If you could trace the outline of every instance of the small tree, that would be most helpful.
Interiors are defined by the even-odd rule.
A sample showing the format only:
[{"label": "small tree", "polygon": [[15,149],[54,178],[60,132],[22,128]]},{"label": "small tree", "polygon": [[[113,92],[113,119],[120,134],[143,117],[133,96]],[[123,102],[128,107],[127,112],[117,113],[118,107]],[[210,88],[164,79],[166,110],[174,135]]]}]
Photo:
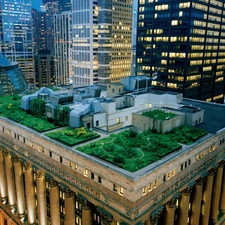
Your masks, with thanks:
[{"label": "small tree", "polygon": [[45,111],[45,101],[42,99],[36,99],[38,98],[34,99],[31,102],[31,109],[30,109],[32,114],[39,117],[43,115],[44,115]]}]

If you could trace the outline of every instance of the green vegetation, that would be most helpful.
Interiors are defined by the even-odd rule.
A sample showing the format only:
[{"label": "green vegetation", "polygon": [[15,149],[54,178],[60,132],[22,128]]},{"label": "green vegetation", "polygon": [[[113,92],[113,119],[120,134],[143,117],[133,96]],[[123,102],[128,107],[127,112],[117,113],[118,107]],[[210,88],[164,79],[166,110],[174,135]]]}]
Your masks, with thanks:
[{"label": "green vegetation", "polygon": [[[31,128],[41,132],[53,129],[57,127],[53,124],[47,121],[45,117],[44,117],[39,114],[42,114],[42,110],[41,110],[43,105],[40,105],[39,109],[35,110],[35,114],[37,114],[37,115],[33,115],[27,113],[23,110],[20,108],[21,102],[21,97],[16,95],[12,95],[14,96],[0,96],[0,116],[7,118]],[[36,116],[39,115],[41,117]]]},{"label": "green vegetation", "polygon": [[161,110],[150,110],[152,111],[143,112],[142,115],[155,119],[162,120],[166,120],[168,118],[172,118],[176,116],[177,116],[177,114],[169,112],[165,112]]},{"label": "green vegetation", "polygon": [[118,134],[113,134],[109,137],[89,144],[78,148],[77,149],[87,154],[95,156],[113,163],[130,172],[134,172],[160,159],[168,154],[181,148],[181,145],[177,143],[191,144],[198,138],[206,134],[205,131],[194,127],[182,126],[178,128],[175,128],[172,132],[165,134],[160,134],[154,131],[146,131],[141,133],[137,133],[134,131],[125,131]]},{"label": "green vegetation", "polygon": [[78,144],[98,137],[101,136],[83,127],[81,128],[74,128],[76,129],[70,128],[64,128],[64,129],[49,133],[45,134],[48,137],[62,142],[68,145],[73,145]]}]

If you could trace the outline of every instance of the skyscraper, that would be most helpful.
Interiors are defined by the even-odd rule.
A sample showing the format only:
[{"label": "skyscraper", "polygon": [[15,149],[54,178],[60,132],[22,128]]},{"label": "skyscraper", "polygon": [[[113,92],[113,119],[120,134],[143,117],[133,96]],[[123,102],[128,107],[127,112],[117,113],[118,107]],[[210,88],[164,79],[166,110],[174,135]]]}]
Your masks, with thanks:
[{"label": "skyscraper", "polygon": [[38,51],[41,50],[46,50],[47,46],[46,29],[46,13],[47,12],[43,11],[40,12],[35,9],[32,9],[33,30],[33,42],[34,54],[38,54]]},{"label": "skyscraper", "polygon": [[72,19],[72,70],[74,78],[74,85],[78,86],[98,83],[103,84],[110,82],[110,81],[115,82],[120,81],[120,78],[126,77],[130,75],[131,67],[131,43],[132,29],[131,31],[132,23],[132,1],[130,0],[125,1],[107,0],[106,1],[100,0],[99,1],[95,0],[90,1],[86,0],[79,1],[73,0]]},{"label": "skyscraper", "polygon": [[43,3],[45,7],[46,11],[46,45],[46,49],[50,50],[50,52],[53,56],[54,52],[54,32],[53,15],[56,13],[58,13],[58,1],[56,0],[43,0]]},{"label": "skyscraper", "polygon": [[23,72],[26,78],[30,83],[34,83],[33,61],[32,34],[31,6],[31,1],[29,0],[18,1],[8,0],[2,0],[0,3],[0,52],[8,59],[12,61],[17,61]]},{"label": "skyscraper", "polygon": [[137,45],[137,74],[150,76],[157,71],[158,75],[158,80],[153,82],[156,87],[161,90],[178,91],[184,93],[185,97],[208,101],[223,102],[225,89],[225,68],[224,64],[225,60],[225,24],[224,1],[213,0],[197,1],[199,0],[187,1],[170,1],[140,0],[138,8],[138,28],[137,32],[138,36]]},{"label": "skyscraper", "polygon": [[58,85],[67,84],[69,83],[69,79],[71,76],[70,68],[69,64],[70,62],[71,38],[70,40],[71,34],[71,12],[69,12],[63,11],[62,13],[58,14],[54,14],[53,18],[54,24],[54,46],[55,52],[54,50],[55,68],[55,83]]}]

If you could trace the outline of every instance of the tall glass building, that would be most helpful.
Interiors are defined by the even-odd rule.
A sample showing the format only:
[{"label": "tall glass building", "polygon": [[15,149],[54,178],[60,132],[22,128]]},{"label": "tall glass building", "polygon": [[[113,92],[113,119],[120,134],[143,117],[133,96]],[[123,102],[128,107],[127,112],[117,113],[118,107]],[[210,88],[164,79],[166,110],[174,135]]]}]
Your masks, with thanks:
[{"label": "tall glass building", "polygon": [[159,75],[157,81],[153,81],[153,85],[159,89],[170,91],[178,91],[183,93],[185,97],[208,101],[223,102],[225,89],[225,9],[225,2],[217,0],[170,1],[164,0],[139,0],[138,8],[137,49],[137,74],[151,76],[156,73]]},{"label": "tall glass building", "polygon": [[72,5],[72,71],[74,79],[74,85],[77,86],[87,85],[96,83],[105,84],[109,82],[118,82],[122,78],[129,76],[131,72],[131,51],[132,29],[132,0],[73,0]]},{"label": "tall glass building", "polygon": [[34,74],[33,67],[34,61],[32,43],[33,45],[32,36],[32,27],[31,4],[31,0],[1,0],[0,3],[0,52],[9,60],[18,62],[18,63],[22,70],[26,78],[30,83],[34,83]]}]

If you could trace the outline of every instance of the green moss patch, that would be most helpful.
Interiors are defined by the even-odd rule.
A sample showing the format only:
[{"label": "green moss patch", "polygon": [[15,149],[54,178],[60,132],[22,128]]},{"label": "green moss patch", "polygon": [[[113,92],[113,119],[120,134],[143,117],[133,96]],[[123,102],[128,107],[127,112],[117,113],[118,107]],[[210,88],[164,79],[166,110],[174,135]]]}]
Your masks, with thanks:
[{"label": "green moss patch", "polygon": [[[172,132],[165,134],[161,134],[154,132],[150,131],[146,131],[141,133],[137,133],[133,131],[125,131],[118,134],[113,134],[108,137],[81,147],[77,147],[78,150],[90,155],[93,155],[97,157],[108,161],[115,164],[124,169],[131,172],[134,172],[152,163],[157,161],[163,157],[181,148],[181,146],[179,143],[189,144],[193,143],[196,137],[200,137],[204,134],[206,134],[206,132],[200,129],[193,127],[181,126],[183,127],[175,128]],[[191,133],[195,135],[191,136]]]},{"label": "green moss patch", "polygon": [[12,95],[14,96],[0,96],[0,116],[4,117],[26,126],[41,132],[47,131],[59,127],[47,121],[46,117],[40,118],[39,118],[27,113],[23,110],[22,110],[20,106],[21,104],[21,97],[16,95]]},{"label": "green moss patch", "polygon": [[64,129],[53,132],[52,132],[45,134],[48,137],[52,139],[57,140],[67,145],[71,145],[69,146],[75,145],[98,137],[101,136],[88,129],[81,127],[83,128],[64,128]]},{"label": "green moss patch", "polygon": [[149,117],[154,119],[163,120],[169,119],[174,117],[178,115],[177,114],[169,112],[167,112],[160,110],[150,110],[152,111],[143,112],[142,115]]}]

